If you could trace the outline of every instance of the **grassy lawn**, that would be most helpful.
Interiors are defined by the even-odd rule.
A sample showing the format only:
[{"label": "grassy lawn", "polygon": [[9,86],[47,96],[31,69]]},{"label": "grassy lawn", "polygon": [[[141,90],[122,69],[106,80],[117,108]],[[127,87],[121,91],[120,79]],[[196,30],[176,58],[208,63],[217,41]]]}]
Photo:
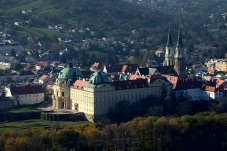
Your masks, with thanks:
[{"label": "grassy lawn", "polygon": [[33,119],[31,120],[26,120],[18,122],[12,122],[4,123],[0,123],[0,132],[2,132],[6,130],[19,130],[35,128],[55,127],[63,128],[64,127],[74,127],[87,124],[91,122],[85,121],[53,121],[49,121],[38,119]]},{"label": "grassy lawn", "polygon": [[46,27],[47,28],[43,28],[31,27],[32,30],[38,32],[44,33],[44,34],[58,36],[59,34],[59,33],[55,31],[51,30]]},{"label": "grassy lawn", "polygon": [[16,109],[9,111],[12,113],[17,113],[24,112],[28,112],[39,111],[39,109],[35,107],[25,107],[17,109]]}]

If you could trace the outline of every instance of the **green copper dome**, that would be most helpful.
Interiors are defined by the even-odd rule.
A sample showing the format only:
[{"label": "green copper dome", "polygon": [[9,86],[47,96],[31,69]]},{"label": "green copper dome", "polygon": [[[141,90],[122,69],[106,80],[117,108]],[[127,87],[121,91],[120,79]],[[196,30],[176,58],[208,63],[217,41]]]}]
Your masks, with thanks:
[{"label": "green copper dome", "polygon": [[74,68],[73,69],[72,64],[69,63],[68,65],[69,66],[63,69],[59,72],[58,77],[60,79],[67,79],[65,80],[72,79],[77,79],[82,78],[82,74],[80,70],[78,68]]},{"label": "green copper dome", "polygon": [[99,71],[96,72],[92,74],[90,79],[89,80],[90,83],[92,84],[96,84],[109,83],[110,82],[108,78],[107,74],[99,70]]}]

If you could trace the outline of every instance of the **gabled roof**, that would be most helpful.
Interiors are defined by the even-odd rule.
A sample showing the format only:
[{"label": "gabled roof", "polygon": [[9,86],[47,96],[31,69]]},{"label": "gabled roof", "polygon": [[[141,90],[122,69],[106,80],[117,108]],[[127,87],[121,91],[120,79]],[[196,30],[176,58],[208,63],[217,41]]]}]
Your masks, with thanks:
[{"label": "gabled roof", "polygon": [[216,85],[219,86],[223,86],[227,84],[227,81],[223,80],[218,80]]},{"label": "gabled roof", "polygon": [[209,81],[205,81],[205,85],[208,86],[216,86],[217,80],[218,79],[213,79]]},{"label": "gabled roof", "polygon": [[128,89],[142,88],[149,87],[146,79],[135,79],[137,80],[132,80],[118,81],[114,81],[111,83],[115,86],[115,90]]},{"label": "gabled roof", "polygon": [[207,76],[206,79],[206,81],[211,81],[213,79],[212,76]]},{"label": "gabled roof", "polygon": [[201,88],[203,84],[203,81],[196,79],[185,79],[174,76],[166,76],[167,80],[173,84],[173,90],[185,90],[190,89]]},{"label": "gabled roof", "polygon": [[43,80],[42,81],[46,79],[48,76],[49,75],[42,75],[39,79],[39,80]]},{"label": "gabled roof", "polygon": [[90,83],[88,81],[78,80],[73,84],[73,87],[72,88],[78,89],[82,89]]},{"label": "gabled roof", "polygon": [[39,66],[44,67],[48,65],[46,62],[39,62],[34,66]]},{"label": "gabled roof", "polygon": [[133,75],[131,75],[129,79],[130,80],[143,79],[145,79],[145,76]]},{"label": "gabled roof", "polygon": [[108,64],[110,65],[105,65],[107,72],[108,73],[117,72],[121,72],[122,70],[123,65],[121,64]]},{"label": "gabled roof", "polygon": [[22,71],[19,73],[19,76],[34,75],[35,74],[31,71]]},{"label": "gabled roof", "polygon": [[169,74],[174,75],[175,73],[174,66],[160,66],[155,68],[162,74],[164,74],[171,75]]},{"label": "gabled roof", "polygon": [[13,95],[17,95],[30,94],[44,93],[44,91],[41,85],[37,85],[31,86],[32,85],[27,85],[25,86],[20,86],[18,87],[14,86],[10,87],[11,94]]},{"label": "gabled roof", "polygon": [[45,84],[47,85],[54,85],[54,82],[50,81],[47,83]]},{"label": "gabled roof", "polygon": [[168,82],[167,78],[161,75],[151,75],[149,76],[148,77],[148,82],[151,83],[155,82],[156,80],[161,79],[167,82]]},{"label": "gabled roof", "polygon": [[136,70],[138,70],[140,75],[148,75],[149,73],[149,68],[147,67],[140,67]]},{"label": "gabled roof", "polygon": [[218,92],[220,90],[216,88],[217,87],[211,86],[205,86],[203,90],[210,92]]},{"label": "gabled roof", "polygon": [[156,74],[156,73],[160,74],[157,69],[158,68],[141,67],[140,67],[136,70],[139,71],[140,75],[144,75],[144,76]]},{"label": "gabled roof", "polygon": [[126,73],[130,72],[128,73],[135,73],[136,69],[138,68],[138,64],[124,64],[122,68],[122,72]]},{"label": "gabled roof", "polygon": [[209,69],[208,72],[212,74],[215,74],[217,70]]}]

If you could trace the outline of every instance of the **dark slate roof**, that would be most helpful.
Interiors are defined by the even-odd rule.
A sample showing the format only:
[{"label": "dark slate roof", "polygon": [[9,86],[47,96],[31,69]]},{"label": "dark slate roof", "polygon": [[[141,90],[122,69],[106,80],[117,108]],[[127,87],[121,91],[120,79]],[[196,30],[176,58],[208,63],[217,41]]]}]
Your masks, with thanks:
[{"label": "dark slate roof", "polygon": [[14,86],[10,87],[10,92],[11,90],[12,95],[18,95],[29,94],[44,93],[44,91],[41,85],[37,85],[31,86],[32,85],[28,85],[24,86],[20,86],[18,87]]},{"label": "dark slate roof", "polygon": [[167,78],[161,75],[150,75],[149,77],[148,75],[149,82],[152,83],[159,79],[161,79],[167,82],[168,82]]},{"label": "dark slate roof", "polygon": [[160,67],[156,67],[158,71],[162,74],[169,74],[167,75],[171,74],[174,75],[175,73],[174,66],[158,66]]},{"label": "dark slate roof", "polygon": [[149,87],[146,79],[137,79],[135,80],[118,81],[113,81],[112,83],[115,87],[116,90],[126,89],[130,89],[141,88]]},{"label": "dark slate roof", "polygon": [[196,79],[181,79],[179,77],[176,85],[175,90],[185,90],[190,89],[201,88],[204,83],[202,82],[204,81],[200,81]]},{"label": "dark slate roof", "polygon": [[122,70],[123,65],[121,64],[111,64],[109,65],[105,65],[107,72],[108,73],[117,72],[121,72]]},{"label": "dark slate roof", "polygon": [[205,81],[205,85],[208,86],[216,86],[217,80],[218,79],[213,79],[209,81]]},{"label": "dark slate roof", "polygon": [[142,67],[138,68],[140,75],[149,75],[149,68],[147,67]]},{"label": "dark slate roof", "polygon": [[20,76],[30,75],[34,75],[35,74],[31,71],[21,71],[19,75]]}]

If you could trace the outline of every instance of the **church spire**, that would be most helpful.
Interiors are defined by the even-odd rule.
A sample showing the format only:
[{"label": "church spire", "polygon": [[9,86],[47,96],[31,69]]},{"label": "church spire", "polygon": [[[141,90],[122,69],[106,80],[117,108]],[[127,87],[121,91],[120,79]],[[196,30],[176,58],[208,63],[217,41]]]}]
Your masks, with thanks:
[{"label": "church spire", "polygon": [[171,31],[169,30],[167,43],[166,46],[172,46],[173,45],[172,40]]},{"label": "church spire", "polygon": [[177,43],[177,47],[182,47],[183,45],[182,39],[181,30],[179,30],[178,39]]}]

